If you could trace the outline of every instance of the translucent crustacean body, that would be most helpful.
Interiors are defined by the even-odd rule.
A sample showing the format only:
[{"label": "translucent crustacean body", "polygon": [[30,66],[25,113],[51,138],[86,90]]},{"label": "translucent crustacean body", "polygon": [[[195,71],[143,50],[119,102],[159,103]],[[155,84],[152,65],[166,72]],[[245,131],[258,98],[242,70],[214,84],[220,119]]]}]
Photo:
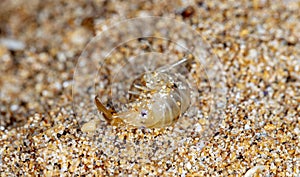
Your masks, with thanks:
[{"label": "translucent crustacean body", "polygon": [[[185,79],[184,79],[178,74],[169,73],[168,71],[164,70],[156,70],[158,71],[146,72],[136,79],[135,79],[131,86],[131,90],[129,91],[130,97],[130,101],[128,104],[128,108],[126,111],[118,112],[112,110],[108,110],[101,102],[98,96],[95,97],[95,102],[99,111],[102,112],[106,120],[110,123],[114,125],[120,122],[124,122],[137,127],[159,128],[171,125],[187,110],[190,104],[191,100],[190,88]],[[179,62],[174,64],[179,65]]]}]

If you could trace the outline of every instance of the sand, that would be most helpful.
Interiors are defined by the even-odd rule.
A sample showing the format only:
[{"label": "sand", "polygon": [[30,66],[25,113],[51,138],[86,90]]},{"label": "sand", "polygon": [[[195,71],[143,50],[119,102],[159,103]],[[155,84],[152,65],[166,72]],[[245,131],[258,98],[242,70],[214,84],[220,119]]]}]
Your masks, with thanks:
[{"label": "sand", "polygon": [[[125,176],[129,175],[138,176],[250,176],[300,176],[300,169],[300,33],[300,2],[295,0],[281,1],[203,1],[175,1],[171,3],[167,1],[144,2],[126,1],[48,1],[41,2],[34,0],[28,2],[16,1],[12,2],[4,0],[0,6],[0,176]],[[92,38],[120,20],[151,15],[169,17],[181,21],[198,32],[205,40],[214,54],[218,57],[224,71],[226,80],[226,104],[221,115],[213,120],[206,113],[211,103],[203,97],[196,99],[199,110],[196,114],[187,114],[179,119],[177,124],[161,129],[133,128],[125,124],[118,126],[109,125],[102,117],[93,110],[84,109],[87,104],[93,97],[93,93],[89,96],[86,89],[86,99],[72,96],[73,77],[78,59],[85,47]],[[105,96],[107,91],[103,85],[107,84],[109,70],[105,70],[99,74],[98,92]],[[108,68],[123,60],[116,53],[107,64]],[[126,55],[137,44],[133,43],[117,50]],[[158,40],[150,42],[157,51],[164,43]],[[76,101],[78,109],[73,109],[74,100],[80,100],[81,104]],[[142,50],[148,50],[147,45],[140,44]],[[209,93],[209,89],[203,89],[201,93]],[[194,76],[190,68],[190,77]]]}]

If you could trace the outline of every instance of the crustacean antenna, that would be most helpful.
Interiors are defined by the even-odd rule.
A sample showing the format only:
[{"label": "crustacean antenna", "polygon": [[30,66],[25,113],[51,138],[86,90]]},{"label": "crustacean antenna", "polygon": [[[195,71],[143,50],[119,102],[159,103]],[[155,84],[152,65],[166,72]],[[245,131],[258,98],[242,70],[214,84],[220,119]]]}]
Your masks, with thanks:
[{"label": "crustacean antenna", "polygon": [[109,122],[111,122],[112,118],[113,120],[113,115],[114,111],[112,110],[107,109],[101,102],[99,97],[97,94],[95,97],[95,103],[99,111],[103,113],[105,119]]},{"label": "crustacean antenna", "polygon": [[183,63],[187,62],[189,59],[185,57],[184,58],[172,64],[167,66],[163,66],[163,67],[157,69],[158,72],[165,72],[172,69],[172,68],[177,67],[177,66],[182,64]]}]

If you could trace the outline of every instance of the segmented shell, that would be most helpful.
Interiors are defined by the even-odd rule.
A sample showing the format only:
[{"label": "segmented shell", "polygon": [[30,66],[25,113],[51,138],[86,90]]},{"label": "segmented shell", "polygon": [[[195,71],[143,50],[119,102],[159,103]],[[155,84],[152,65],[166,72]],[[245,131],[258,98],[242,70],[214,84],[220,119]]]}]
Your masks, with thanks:
[{"label": "segmented shell", "polygon": [[120,118],[124,121],[128,123],[136,126],[155,127],[161,127],[170,125],[176,121],[180,116],[180,115],[186,111],[190,104],[190,90],[188,84],[183,81],[180,77],[173,74],[166,73],[162,72],[150,72],[145,74],[144,74],[133,82],[131,94],[134,101],[129,104],[130,110],[128,111],[117,114],[114,116]]},{"label": "segmented shell", "polygon": [[[142,75],[133,82],[131,88],[129,92],[131,94],[130,99],[131,101],[128,106],[128,110],[123,112],[118,113],[106,114],[105,111],[102,111],[107,120],[111,121],[120,120],[137,127],[159,128],[160,127],[168,126],[174,123],[180,116],[183,113],[187,110],[189,106],[191,101],[190,90],[189,85],[181,78],[179,74],[173,74],[166,72],[158,72],[155,71],[151,72],[147,72]],[[100,103],[98,100],[98,104]],[[96,101],[97,104],[97,98]]]}]

